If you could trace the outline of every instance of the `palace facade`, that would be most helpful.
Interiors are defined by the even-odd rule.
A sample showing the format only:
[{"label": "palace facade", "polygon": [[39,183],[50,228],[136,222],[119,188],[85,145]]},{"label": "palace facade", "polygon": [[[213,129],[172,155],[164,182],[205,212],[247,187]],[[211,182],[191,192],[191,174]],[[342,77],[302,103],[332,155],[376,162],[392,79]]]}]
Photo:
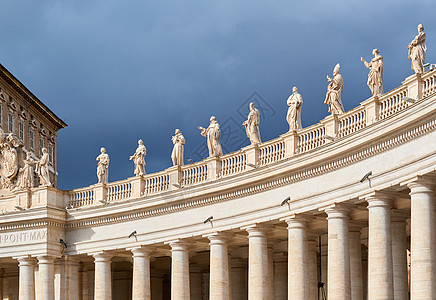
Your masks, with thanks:
[{"label": "palace facade", "polygon": [[[56,132],[66,125],[2,66],[0,77],[1,125],[5,135],[11,133],[20,140],[19,153],[31,152],[35,159],[41,158],[40,148],[49,146],[52,186],[3,189],[0,201],[0,299],[140,300],[163,300],[322,299],[325,294],[330,300],[359,299],[410,299],[423,300],[436,298],[436,223],[435,219],[436,155],[436,70],[410,76],[397,88],[361,102],[360,106],[342,114],[329,116],[312,126],[283,134],[276,139],[243,148],[239,151],[181,166],[175,166],[159,172],[67,191],[56,189]],[[17,165],[23,167],[22,156]]]}]

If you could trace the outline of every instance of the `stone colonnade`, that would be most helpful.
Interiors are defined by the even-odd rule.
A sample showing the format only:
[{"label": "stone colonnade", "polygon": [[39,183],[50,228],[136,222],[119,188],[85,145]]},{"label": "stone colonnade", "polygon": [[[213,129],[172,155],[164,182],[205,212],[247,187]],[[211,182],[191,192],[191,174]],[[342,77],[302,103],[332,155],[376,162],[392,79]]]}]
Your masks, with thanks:
[{"label": "stone colonnade", "polygon": [[[360,199],[368,204],[359,206],[365,208],[367,219],[358,221],[352,219],[351,212],[356,209],[356,205],[341,203],[321,207],[316,217],[308,214],[291,215],[276,221],[286,225],[287,231],[287,252],[274,253],[271,245],[274,241],[270,237],[271,225],[259,223],[239,229],[247,233],[248,255],[248,265],[243,259],[230,255],[231,232],[217,232],[199,237],[208,240],[209,246],[208,290],[210,300],[248,299],[252,300],[275,299],[319,299],[319,268],[321,263],[323,273],[327,271],[326,292],[329,300],[362,299],[366,293],[368,299],[409,299],[407,256],[407,248],[411,250],[411,262],[410,291],[411,299],[433,299],[436,294],[436,254],[434,182],[429,179],[421,178],[406,184],[410,197],[410,210],[400,210],[393,207],[394,194],[386,192],[375,192]],[[86,271],[79,280],[79,261],[69,256],[65,259],[65,299],[87,299],[105,300],[112,299],[114,292],[111,266],[114,253],[102,251],[90,254],[94,260],[93,277]],[[179,239],[167,243],[171,251],[170,298],[174,300],[202,299],[204,280],[201,270],[190,266],[191,244],[188,240]],[[55,256],[15,257],[19,270],[19,299],[57,299],[55,284]],[[166,299],[162,281],[156,286],[150,267],[153,251],[148,245],[130,249],[132,266],[131,277],[131,299],[138,300]],[[327,267],[319,257],[318,240],[320,229],[314,230],[311,225],[315,218],[319,220],[324,215],[327,233]],[[363,273],[361,226],[368,227],[368,271]],[[93,293],[84,290],[84,281],[93,282]],[[406,229],[406,219],[410,219],[410,249],[408,243]],[[364,290],[365,275],[368,289]]]}]

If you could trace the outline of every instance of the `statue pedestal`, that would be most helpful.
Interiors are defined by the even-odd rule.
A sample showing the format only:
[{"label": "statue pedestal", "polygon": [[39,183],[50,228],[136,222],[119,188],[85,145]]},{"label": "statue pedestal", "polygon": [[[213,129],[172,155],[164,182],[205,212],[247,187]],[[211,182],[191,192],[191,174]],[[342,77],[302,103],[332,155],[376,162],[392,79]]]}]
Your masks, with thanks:
[{"label": "statue pedestal", "polygon": [[415,74],[406,78],[402,83],[403,85],[407,85],[408,89],[408,91],[407,96],[413,99],[420,100],[422,99],[423,81],[421,76],[423,76],[420,74]]},{"label": "statue pedestal", "polygon": [[168,168],[167,171],[169,175],[169,186],[170,190],[176,190],[180,188],[181,187],[182,177],[182,173],[181,166],[175,166]]},{"label": "statue pedestal", "polygon": [[220,177],[221,169],[221,161],[219,157],[210,157],[205,160],[205,161],[207,165],[207,181],[215,180],[216,179]]},{"label": "statue pedestal", "polygon": [[288,158],[293,156],[294,155],[295,155],[298,145],[298,135],[296,130],[293,130],[281,135],[280,137],[284,140],[285,144],[285,158]]},{"label": "statue pedestal", "polygon": [[252,145],[242,148],[242,151],[246,153],[246,163],[254,166],[258,166],[259,162],[259,149],[258,144],[254,144],[256,145]]},{"label": "statue pedestal", "polygon": [[[337,137],[338,131],[338,127],[339,123],[338,119],[338,115],[332,115],[328,116],[319,122],[325,126],[325,135],[335,138]],[[325,142],[328,143],[332,142],[332,140],[328,139],[327,138]]]}]

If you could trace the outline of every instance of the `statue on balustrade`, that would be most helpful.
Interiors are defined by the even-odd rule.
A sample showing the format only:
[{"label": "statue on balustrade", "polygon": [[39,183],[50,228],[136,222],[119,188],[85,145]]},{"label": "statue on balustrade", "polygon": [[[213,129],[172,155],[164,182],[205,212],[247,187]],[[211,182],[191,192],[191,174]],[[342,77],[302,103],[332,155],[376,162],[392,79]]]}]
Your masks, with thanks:
[{"label": "statue on balustrade", "polygon": [[201,135],[207,137],[207,143],[209,151],[209,157],[218,157],[222,155],[223,154],[222,149],[220,143],[220,137],[221,133],[220,130],[219,125],[214,116],[213,115],[210,119],[210,124],[208,128],[207,129],[200,126],[197,128],[201,130]]},{"label": "statue on balustrade", "polygon": [[42,148],[42,155],[39,161],[37,162],[36,167],[36,173],[38,174],[40,181],[40,185],[45,186],[50,186],[52,185],[50,181],[49,174],[48,164],[49,160],[49,156],[48,152],[46,148]]},{"label": "statue on balustrade", "polygon": [[31,152],[27,152],[26,157],[27,158],[23,160],[24,166],[20,169],[18,177],[18,187],[23,189],[24,188],[30,188],[34,187],[34,173],[35,171],[34,166],[36,162],[32,157],[32,156]]},{"label": "statue on balustrade", "polygon": [[298,130],[302,129],[301,116],[301,112],[303,101],[302,97],[298,92],[298,88],[293,86],[292,93],[287,100],[287,104],[289,107],[287,112],[286,119],[289,125],[289,131]]},{"label": "statue on balustrade", "polygon": [[259,128],[260,116],[259,112],[255,107],[253,102],[252,101],[249,105],[250,112],[249,113],[247,120],[243,122],[244,127],[245,126],[247,137],[250,139],[251,145],[255,145],[261,143],[260,133]]},{"label": "statue on balustrade", "polygon": [[0,128],[0,170],[1,182],[2,188],[9,189],[11,190],[15,188],[15,184],[16,176],[18,173],[18,154],[16,148],[21,147],[23,144],[10,133],[6,136]]},{"label": "statue on balustrade", "polygon": [[343,80],[342,75],[338,72],[340,72],[340,64],[338,63],[335,67],[333,73],[334,78],[327,77],[329,84],[327,89],[326,98],[324,104],[328,105],[329,109],[328,111],[334,115],[345,113],[341,99],[341,96],[343,88]]},{"label": "statue on balustrade", "polygon": [[184,149],[185,139],[180,130],[176,128],[175,133],[175,134],[176,135],[172,136],[173,148],[171,156],[173,163],[174,166],[183,166],[184,164]]},{"label": "statue on balustrade", "polygon": [[361,57],[361,60],[364,64],[370,71],[369,71],[367,84],[371,91],[373,96],[378,96],[384,94],[383,87],[383,57],[379,53],[381,52],[377,49],[373,49],[372,53],[374,57],[369,63],[365,61],[363,57]]},{"label": "statue on balustrade", "polygon": [[98,183],[102,183],[104,184],[108,183],[108,174],[109,160],[109,156],[106,152],[106,150],[103,146],[100,151],[101,151],[101,153],[96,159],[98,162],[97,171]]},{"label": "statue on balustrade", "polygon": [[130,156],[129,160],[133,160],[135,166],[134,170],[134,174],[137,176],[142,176],[146,174],[145,171],[146,162],[145,164],[146,147],[143,145],[143,141],[140,139],[138,142],[138,146],[135,152],[132,156]]},{"label": "statue on balustrade", "polygon": [[427,49],[426,42],[426,35],[424,32],[424,28],[422,24],[419,24],[417,28],[419,34],[412,40],[408,46],[408,59],[411,60],[411,69],[415,71],[416,74],[423,74],[425,71],[424,66]]}]

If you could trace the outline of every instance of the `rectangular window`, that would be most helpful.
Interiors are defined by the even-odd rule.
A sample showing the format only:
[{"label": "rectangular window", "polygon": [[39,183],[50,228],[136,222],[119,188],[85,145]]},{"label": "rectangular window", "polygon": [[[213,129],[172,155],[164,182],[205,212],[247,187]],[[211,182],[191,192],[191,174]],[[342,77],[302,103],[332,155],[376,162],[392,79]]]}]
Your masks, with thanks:
[{"label": "rectangular window", "polygon": [[53,163],[53,146],[49,146],[49,161],[52,165]]},{"label": "rectangular window", "polygon": [[43,152],[42,154],[42,150],[44,147],[44,141],[41,137],[40,142],[40,156],[42,156]]},{"label": "rectangular window", "polygon": [[13,116],[12,114],[8,114],[8,128],[9,132],[13,132]]},{"label": "rectangular window", "polygon": [[32,149],[33,151],[34,147],[34,133],[31,129],[29,132],[29,135],[30,149]]},{"label": "rectangular window", "polygon": [[24,141],[24,123],[20,121],[19,124],[19,137],[21,141]]}]

